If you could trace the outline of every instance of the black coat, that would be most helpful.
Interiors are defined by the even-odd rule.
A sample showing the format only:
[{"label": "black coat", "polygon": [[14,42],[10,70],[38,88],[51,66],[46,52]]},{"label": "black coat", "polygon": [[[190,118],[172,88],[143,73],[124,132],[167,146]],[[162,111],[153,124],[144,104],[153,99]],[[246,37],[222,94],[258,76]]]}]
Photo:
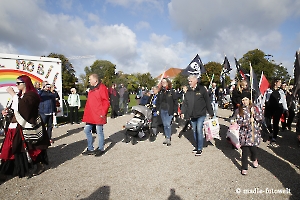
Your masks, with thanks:
[{"label": "black coat", "polygon": [[163,108],[162,107],[163,102],[166,102],[168,106],[168,111],[169,115],[173,115],[173,114],[178,112],[178,97],[175,90],[173,89],[167,89],[162,88],[158,94],[157,99],[156,106],[158,111],[159,111]]},{"label": "black coat", "polygon": [[233,88],[232,95],[232,103],[235,107],[237,104],[241,104],[241,93],[236,87],[234,90]]},{"label": "black coat", "polygon": [[198,118],[202,116],[206,116],[206,112],[208,112],[210,116],[214,115],[210,100],[208,94],[208,93],[205,87],[201,85],[196,85],[198,86],[194,90],[190,88],[186,92],[182,107],[182,112],[185,116],[185,118]]}]

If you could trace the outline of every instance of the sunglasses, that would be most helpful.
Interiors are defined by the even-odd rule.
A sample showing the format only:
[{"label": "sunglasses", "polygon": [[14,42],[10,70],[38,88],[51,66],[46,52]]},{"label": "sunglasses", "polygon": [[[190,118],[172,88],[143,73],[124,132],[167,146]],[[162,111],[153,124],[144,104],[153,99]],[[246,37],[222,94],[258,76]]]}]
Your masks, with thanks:
[{"label": "sunglasses", "polygon": [[16,85],[20,85],[21,83],[25,83],[23,82],[16,82]]}]

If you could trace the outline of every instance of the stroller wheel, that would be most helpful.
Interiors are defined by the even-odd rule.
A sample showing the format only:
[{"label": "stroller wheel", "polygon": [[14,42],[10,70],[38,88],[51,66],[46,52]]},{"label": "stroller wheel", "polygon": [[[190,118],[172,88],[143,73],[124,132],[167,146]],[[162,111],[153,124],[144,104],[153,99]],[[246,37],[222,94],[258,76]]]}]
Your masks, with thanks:
[{"label": "stroller wheel", "polygon": [[125,137],[122,142],[127,143],[131,142],[130,141],[130,138],[128,134],[127,135],[127,130],[125,133]]},{"label": "stroller wheel", "polygon": [[136,145],[138,142],[137,143],[137,138],[136,137],[132,137],[132,145]]}]

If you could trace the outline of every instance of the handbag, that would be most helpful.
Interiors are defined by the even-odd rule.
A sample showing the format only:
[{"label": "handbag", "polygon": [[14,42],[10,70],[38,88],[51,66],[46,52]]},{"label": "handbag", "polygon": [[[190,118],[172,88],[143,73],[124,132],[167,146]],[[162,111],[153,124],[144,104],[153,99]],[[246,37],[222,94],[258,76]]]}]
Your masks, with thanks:
[{"label": "handbag", "polygon": [[15,114],[17,122],[22,126],[23,134],[25,141],[30,143],[34,144],[42,140],[43,138],[43,131],[42,120],[40,116],[38,116],[35,122],[35,124],[32,124],[28,122],[22,117],[18,111],[14,113]]},{"label": "handbag", "polygon": [[220,130],[220,126],[219,123],[218,118],[214,118],[212,119],[206,119],[203,124],[203,128],[205,133],[206,139],[208,141],[210,141],[214,139],[218,139],[221,140],[221,138],[219,134]]}]

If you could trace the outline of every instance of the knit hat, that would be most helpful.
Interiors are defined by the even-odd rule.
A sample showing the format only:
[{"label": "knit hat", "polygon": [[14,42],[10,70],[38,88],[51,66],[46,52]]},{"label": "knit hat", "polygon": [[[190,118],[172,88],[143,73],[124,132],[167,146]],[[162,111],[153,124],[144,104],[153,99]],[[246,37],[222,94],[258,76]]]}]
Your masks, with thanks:
[{"label": "knit hat", "polygon": [[241,95],[241,99],[246,98],[248,98],[250,101],[251,97],[251,93],[248,91],[243,91]]}]

